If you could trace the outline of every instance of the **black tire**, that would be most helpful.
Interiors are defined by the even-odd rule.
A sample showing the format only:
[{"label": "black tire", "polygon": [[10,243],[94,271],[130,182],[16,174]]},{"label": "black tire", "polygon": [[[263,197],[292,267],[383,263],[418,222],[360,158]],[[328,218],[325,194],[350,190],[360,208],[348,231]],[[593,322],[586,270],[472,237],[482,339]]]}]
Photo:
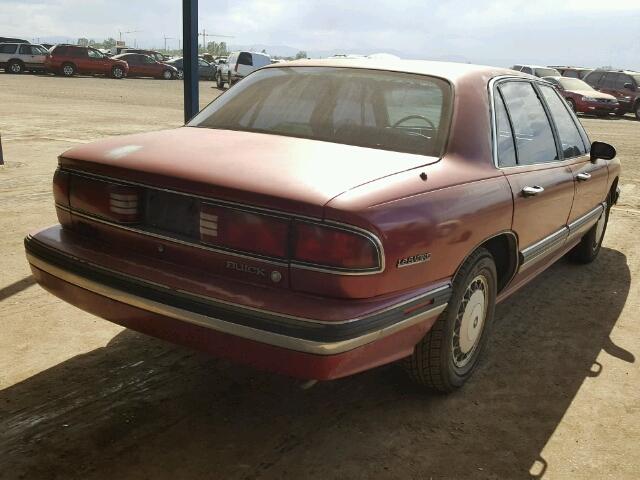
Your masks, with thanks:
[{"label": "black tire", "polygon": [[64,63],[61,68],[61,74],[66,77],[71,77],[75,75],[77,70],[75,65],[71,63]]},{"label": "black tire", "polygon": [[640,120],[640,101],[637,101],[634,108],[634,113],[637,120]]},{"label": "black tire", "polygon": [[20,74],[24,72],[25,71],[25,67],[23,63],[21,61],[17,60],[10,60],[5,68],[5,72],[13,74]]},{"label": "black tire", "polygon": [[610,209],[609,205],[610,203],[608,198],[602,217],[596,223],[582,238],[580,242],[567,254],[568,259],[574,263],[585,264],[593,262],[597,257],[601,248],[608,223]]},{"label": "black tire", "polygon": [[124,68],[118,65],[116,65],[112,67],[111,72],[111,77],[115,79],[121,79],[125,77],[125,72]]},{"label": "black tire", "polygon": [[161,78],[165,80],[169,80],[173,79],[174,73],[170,70],[167,69],[162,72],[162,76]]},{"label": "black tire", "polygon": [[[440,315],[431,329],[416,346],[412,355],[403,360],[403,366],[413,381],[419,385],[444,393],[452,392],[463,385],[471,375],[478,362],[484,345],[489,335],[494,316],[497,287],[497,275],[494,259],[487,249],[479,248],[466,260],[457,273],[453,282],[453,293],[446,308]],[[483,299],[480,315],[484,315],[484,320],[479,323],[477,295],[480,291]],[[469,346],[469,331],[474,338],[473,343]],[[467,335],[459,335],[465,326]],[[467,345],[463,353],[463,336]]]},{"label": "black tire", "polygon": [[228,75],[228,81],[227,79],[228,87],[229,88],[231,88],[232,84],[232,77],[230,72]]},{"label": "black tire", "polygon": [[576,105],[575,101],[571,98],[566,98],[567,102],[573,111],[573,112],[577,114]]},{"label": "black tire", "polygon": [[215,79],[217,88],[219,89],[223,89],[224,87],[224,82],[222,81],[222,77],[220,73],[218,72],[216,75]]}]

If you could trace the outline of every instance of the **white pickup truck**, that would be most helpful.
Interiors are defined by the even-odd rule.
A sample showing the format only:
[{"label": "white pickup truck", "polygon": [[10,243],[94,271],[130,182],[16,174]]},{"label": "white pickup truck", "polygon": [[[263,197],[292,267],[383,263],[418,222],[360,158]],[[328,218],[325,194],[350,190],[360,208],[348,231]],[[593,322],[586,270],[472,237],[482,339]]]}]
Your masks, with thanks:
[{"label": "white pickup truck", "polygon": [[216,75],[216,83],[218,88],[223,88],[226,82],[230,88],[232,83],[241,79],[245,76],[262,67],[271,64],[271,59],[269,55],[262,53],[243,51],[231,53],[228,58],[227,63],[218,65]]}]

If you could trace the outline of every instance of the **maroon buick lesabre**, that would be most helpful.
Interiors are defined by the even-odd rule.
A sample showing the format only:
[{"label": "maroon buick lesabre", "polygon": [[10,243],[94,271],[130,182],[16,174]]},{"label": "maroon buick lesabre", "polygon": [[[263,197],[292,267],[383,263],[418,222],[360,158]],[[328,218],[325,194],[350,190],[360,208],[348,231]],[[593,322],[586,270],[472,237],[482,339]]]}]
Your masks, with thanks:
[{"label": "maroon buick lesabre", "polygon": [[111,138],[71,149],[60,156],[53,186],[59,224],[26,237],[26,252],[35,278],[45,289],[80,308],[121,325],[221,357],[300,378],[322,380],[338,378],[401,359],[409,375],[420,384],[445,392],[461,386],[472,373],[489,334],[495,306],[564,255],[581,264],[595,260],[601,247],[610,208],[617,200],[620,166],[612,146],[590,140],[575,115],[551,85],[540,79],[504,69],[449,63],[362,60],[303,61],[266,67],[253,73],[211,103],[183,128]]}]

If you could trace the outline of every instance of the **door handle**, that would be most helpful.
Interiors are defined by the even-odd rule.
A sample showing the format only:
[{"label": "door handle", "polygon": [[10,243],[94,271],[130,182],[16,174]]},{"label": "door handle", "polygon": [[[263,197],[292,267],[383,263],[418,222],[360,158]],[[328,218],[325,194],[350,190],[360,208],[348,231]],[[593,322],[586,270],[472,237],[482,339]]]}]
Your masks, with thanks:
[{"label": "door handle", "polygon": [[581,173],[577,174],[576,178],[580,181],[587,181],[591,179],[591,174],[584,172],[585,173]]},{"label": "door handle", "polygon": [[522,190],[522,194],[526,197],[535,196],[543,192],[544,188],[540,186],[525,186]]}]

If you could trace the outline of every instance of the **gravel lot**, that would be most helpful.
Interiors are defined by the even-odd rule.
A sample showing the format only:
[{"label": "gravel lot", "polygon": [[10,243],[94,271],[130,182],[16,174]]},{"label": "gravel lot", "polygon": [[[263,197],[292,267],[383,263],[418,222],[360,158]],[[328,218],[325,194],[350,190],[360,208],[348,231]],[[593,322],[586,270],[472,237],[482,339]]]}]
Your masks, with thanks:
[{"label": "gravel lot", "polygon": [[[33,284],[23,252],[22,239],[27,232],[56,223],[50,184],[58,154],[76,144],[107,136],[179,126],[182,122],[182,82],[149,80],[0,75],[0,130],[6,165],[0,168],[0,332],[0,478],[164,479],[187,478],[273,479],[280,478],[364,479],[373,478],[585,478],[637,479],[640,471],[640,323],[640,123],[629,116],[621,119],[582,119],[592,137],[616,145],[623,167],[621,202],[613,210],[600,259],[586,268],[561,261],[498,308],[495,330],[480,369],[464,389],[448,397],[426,394],[413,388],[394,365],[304,390],[298,382],[214,359],[116,326],[65,304]],[[201,82],[203,104],[218,95],[211,82]]]}]

